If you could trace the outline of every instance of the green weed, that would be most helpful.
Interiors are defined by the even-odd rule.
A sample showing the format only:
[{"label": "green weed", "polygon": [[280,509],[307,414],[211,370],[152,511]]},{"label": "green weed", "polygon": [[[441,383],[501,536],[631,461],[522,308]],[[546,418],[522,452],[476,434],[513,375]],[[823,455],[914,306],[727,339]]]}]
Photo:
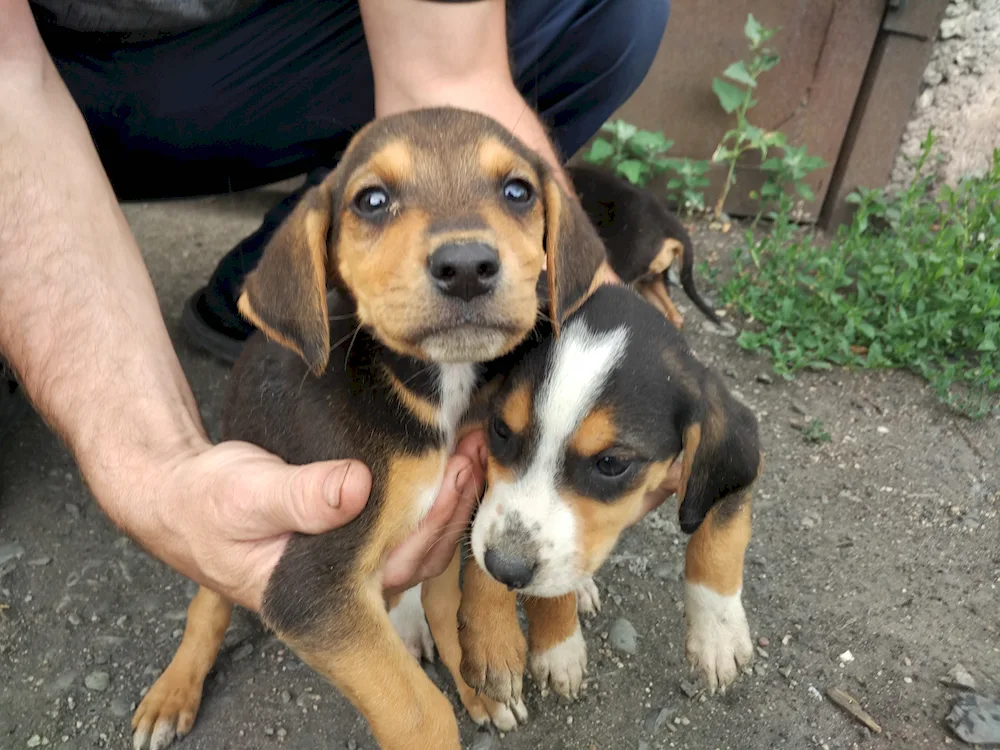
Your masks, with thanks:
[{"label": "green weed", "polygon": [[954,189],[944,185],[935,195],[931,177],[920,175],[933,150],[934,136],[929,132],[917,163],[916,178],[897,196],[879,190],[860,190],[849,198],[858,207],[851,225],[842,226],[827,244],[811,232],[800,230],[790,218],[792,198],[782,192],[767,235],[758,238],[751,227],[735,257],[735,276],[722,287],[723,299],[752,321],[754,330],[744,330],[738,341],[745,349],[768,352],[776,372],[788,378],[800,369],[828,369],[834,366],[910,369],[927,379],[943,402],[975,419],[997,407],[1000,390],[1000,149],[994,150],[991,169],[984,175],[965,179]]},{"label": "green weed", "polygon": [[804,425],[801,431],[804,441],[812,443],[817,443],[830,442],[832,439],[830,434],[825,429],[824,424],[819,418],[812,418],[809,422]]}]

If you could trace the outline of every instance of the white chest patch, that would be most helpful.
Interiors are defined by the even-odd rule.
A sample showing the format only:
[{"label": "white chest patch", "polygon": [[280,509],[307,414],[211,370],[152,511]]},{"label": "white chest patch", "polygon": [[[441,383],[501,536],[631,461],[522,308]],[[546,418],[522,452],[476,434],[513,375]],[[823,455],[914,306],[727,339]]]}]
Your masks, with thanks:
[{"label": "white chest patch", "polygon": [[418,519],[422,520],[430,510],[438,496],[443,479],[447,459],[456,446],[456,437],[459,424],[468,411],[474,389],[478,380],[478,373],[475,365],[461,364],[439,365],[438,389],[439,397],[439,428],[445,439],[445,448],[436,477],[433,483],[419,493],[416,503]]}]

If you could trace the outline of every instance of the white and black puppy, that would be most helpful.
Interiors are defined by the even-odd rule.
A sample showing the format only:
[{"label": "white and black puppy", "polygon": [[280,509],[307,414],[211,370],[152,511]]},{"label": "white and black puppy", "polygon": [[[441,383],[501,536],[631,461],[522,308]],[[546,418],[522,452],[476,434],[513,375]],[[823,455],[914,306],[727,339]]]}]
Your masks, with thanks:
[{"label": "white and black puppy", "polygon": [[[750,489],[762,466],[757,422],[751,411],[728,392],[719,377],[696,359],[675,327],[630,287],[598,284],[553,333],[525,344],[494,398],[489,428],[488,490],[471,529],[471,548],[476,564],[467,566],[460,616],[464,679],[490,697],[504,703],[519,700],[526,650],[534,679],[564,695],[575,696],[585,673],[586,647],[576,614],[598,602],[591,576],[608,557],[624,529],[639,520],[659,493],[674,462],[681,461],[679,524],[689,537],[685,566],[686,656],[712,690],[729,686],[752,657],[752,644],[741,598],[744,554],[751,534]],[[529,620],[528,648],[516,620],[516,598],[522,595]]]}]

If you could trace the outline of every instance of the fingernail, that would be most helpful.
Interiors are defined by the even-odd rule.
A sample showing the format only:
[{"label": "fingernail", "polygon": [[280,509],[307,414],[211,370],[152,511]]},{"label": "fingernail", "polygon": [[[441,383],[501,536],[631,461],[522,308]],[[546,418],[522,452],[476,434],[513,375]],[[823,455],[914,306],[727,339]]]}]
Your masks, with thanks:
[{"label": "fingernail", "polygon": [[351,467],[350,463],[347,466],[330,473],[324,483],[324,492],[328,506],[335,509],[340,507],[342,500],[342,491]]},{"label": "fingernail", "polygon": [[455,488],[459,493],[463,495],[467,492],[472,476],[472,471],[470,467],[465,467],[458,472],[455,481]]}]

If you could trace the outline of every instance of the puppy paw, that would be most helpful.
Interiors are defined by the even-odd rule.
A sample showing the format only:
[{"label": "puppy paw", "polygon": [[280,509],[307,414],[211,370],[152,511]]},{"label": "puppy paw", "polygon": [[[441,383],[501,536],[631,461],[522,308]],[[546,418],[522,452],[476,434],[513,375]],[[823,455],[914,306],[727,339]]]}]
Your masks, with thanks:
[{"label": "puppy paw", "polygon": [[409,653],[419,662],[423,660],[430,662],[434,661],[434,643],[431,631],[425,617],[421,599],[421,585],[418,584],[405,592],[396,606],[389,611],[389,617],[397,633],[405,645]]},{"label": "puppy paw", "polygon": [[509,732],[526,723],[528,718],[528,712],[523,700],[519,699],[509,706],[495,701],[483,695],[477,696],[471,690],[462,697],[462,702],[473,721],[479,726],[490,724],[500,731]]},{"label": "puppy paw", "polygon": [[698,672],[712,695],[717,690],[723,693],[738,677],[741,671],[752,661],[753,651],[748,624],[739,594],[728,596],[721,595],[700,584],[686,584],[685,597],[685,613],[687,623],[685,645],[686,657],[692,669]]},{"label": "puppy paw", "polygon": [[598,588],[593,578],[588,576],[579,585],[576,590],[576,597],[578,613],[585,616],[592,616],[597,614],[601,609],[601,601]]},{"label": "puppy paw", "polygon": [[172,664],[152,686],[135,711],[132,720],[134,750],[162,750],[186,735],[193,726],[202,698],[203,680],[190,670]]},{"label": "puppy paw", "polygon": [[477,692],[505,706],[514,706],[521,701],[527,648],[525,638],[515,617],[512,624],[499,621],[483,622],[472,619],[463,622],[460,633],[462,652],[460,670],[463,680]]},{"label": "puppy paw", "polygon": [[547,694],[549,687],[560,696],[574,700],[578,697],[587,669],[587,647],[579,624],[573,634],[562,642],[542,652],[532,652],[529,657],[529,663],[532,676],[539,686],[543,696]]}]

